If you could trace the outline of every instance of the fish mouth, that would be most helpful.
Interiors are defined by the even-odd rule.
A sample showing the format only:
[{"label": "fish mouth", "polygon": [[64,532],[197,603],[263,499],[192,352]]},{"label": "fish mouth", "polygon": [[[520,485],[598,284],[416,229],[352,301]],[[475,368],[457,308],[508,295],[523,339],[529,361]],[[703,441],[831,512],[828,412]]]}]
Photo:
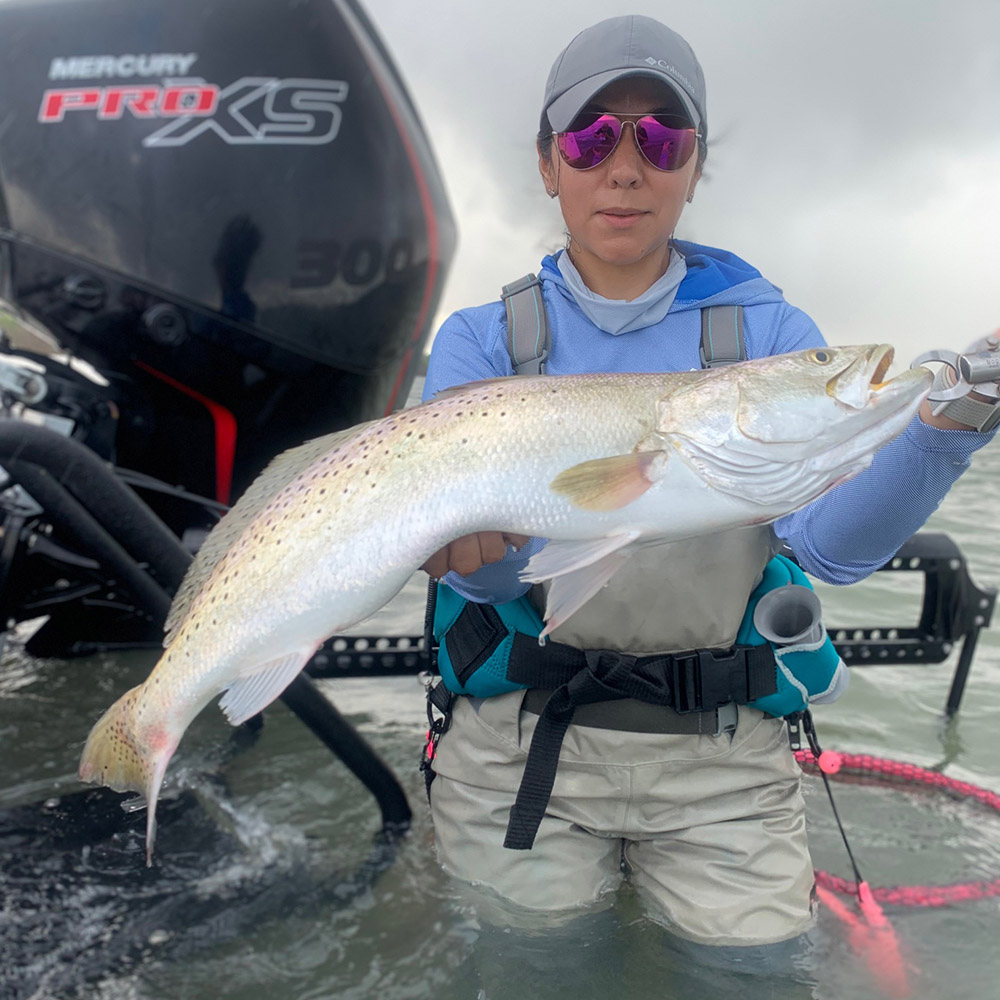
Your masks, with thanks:
[{"label": "fish mouth", "polygon": [[[736,423],[741,433],[715,443],[686,439],[682,457],[711,487],[761,507],[781,506],[785,512],[801,508],[834,486],[858,474],[870,464],[876,451],[903,431],[917,411],[934,378],[926,368],[910,368],[891,378],[887,377],[895,354],[889,343],[845,348],[821,348],[805,353],[805,360],[840,370],[831,376],[813,382],[812,399],[807,407],[792,407],[793,420],[784,436],[774,436],[775,422],[763,421],[760,434],[753,435],[754,425],[744,426],[737,410]],[[825,379],[827,402],[822,399]]]},{"label": "fish mouth", "polygon": [[876,391],[884,385],[883,379],[889,368],[894,358],[894,350],[891,346],[886,350],[882,351],[881,356],[875,358],[876,364],[875,370],[872,374],[869,380],[869,384],[870,388]]},{"label": "fish mouth", "polygon": [[915,388],[914,382],[925,381],[921,373],[909,370],[894,378],[885,380],[894,359],[894,348],[888,344],[868,346],[865,352],[828,381],[826,387],[827,394],[844,406],[853,409],[860,409],[886,396],[895,396],[899,392],[909,393]]}]

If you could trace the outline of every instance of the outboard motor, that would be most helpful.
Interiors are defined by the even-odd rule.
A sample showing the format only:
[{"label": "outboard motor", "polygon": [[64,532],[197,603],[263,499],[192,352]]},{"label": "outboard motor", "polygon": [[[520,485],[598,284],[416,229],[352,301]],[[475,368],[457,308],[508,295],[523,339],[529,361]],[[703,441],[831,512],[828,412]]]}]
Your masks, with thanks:
[{"label": "outboard motor", "polygon": [[[306,439],[386,413],[404,401],[435,311],[455,243],[455,227],[429,144],[401,79],[356,0],[183,0],[151,5],[124,0],[16,0],[0,4],[0,302],[49,339],[50,351],[0,348],[0,396],[6,416],[30,419],[73,437],[140,483],[179,486],[172,494],[148,489],[141,495],[178,537],[212,525],[211,516],[183,493],[229,504],[275,454]],[[53,588],[58,580],[66,613],[88,556],[65,531],[52,533],[27,496],[7,492],[6,509],[16,508],[25,530],[48,539],[47,569],[35,566],[13,598],[9,583],[0,601],[4,624],[40,613],[60,617]],[[47,653],[69,652],[82,615],[64,616],[66,651],[47,643]],[[8,538],[0,555],[0,578],[23,556]]]}]

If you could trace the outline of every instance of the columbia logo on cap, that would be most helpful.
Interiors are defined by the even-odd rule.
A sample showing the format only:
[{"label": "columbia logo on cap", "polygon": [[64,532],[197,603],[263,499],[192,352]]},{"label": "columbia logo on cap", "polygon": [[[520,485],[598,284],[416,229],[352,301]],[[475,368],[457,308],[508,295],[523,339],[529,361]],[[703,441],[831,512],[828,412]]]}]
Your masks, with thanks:
[{"label": "columbia logo on cap", "polygon": [[670,74],[678,79],[685,84],[689,91],[693,92],[695,88],[688,79],[673,66],[665,60],[649,56],[644,60],[649,66],[658,68]]}]

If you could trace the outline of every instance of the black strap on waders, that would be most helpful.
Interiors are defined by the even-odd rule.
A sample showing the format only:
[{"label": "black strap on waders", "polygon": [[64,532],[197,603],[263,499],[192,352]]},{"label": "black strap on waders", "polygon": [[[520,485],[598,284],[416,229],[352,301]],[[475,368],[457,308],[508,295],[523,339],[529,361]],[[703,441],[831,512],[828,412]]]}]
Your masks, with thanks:
[{"label": "black strap on waders", "polygon": [[699,650],[672,655],[636,657],[607,650],[584,650],[551,641],[541,648],[531,636],[516,635],[507,674],[509,680],[543,688],[555,688],[540,715],[532,739],[524,772],[509,819],[504,846],[516,850],[530,850],[552,791],[563,739],[578,706],[627,697],[651,704],[667,706],[680,714],[715,710],[731,702],[745,704],[776,691],[775,659],[770,645],[738,646],[729,651]]},{"label": "black strap on waders", "polygon": [[[438,581],[431,577],[428,583],[424,627],[424,649],[429,669],[426,675],[426,708],[428,723],[425,746],[421,758],[419,767],[424,776],[426,794],[430,801],[431,784],[436,776],[433,765],[439,740],[450,726],[453,705],[457,696],[447,689],[439,676],[435,682],[432,676],[437,673],[437,650],[434,644],[433,626],[436,604]],[[435,716],[435,709],[440,713],[440,717]]]},{"label": "black strap on waders", "polygon": [[[437,682],[428,687],[426,706],[428,725],[424,750],[422,754],[419,767],[424,776],[426,795],[430,801],[431,787],[436,775],[433,765],[436,755],[438,743],[441,737],[450,727],[453,707],[458,695],[451,693],[439,678]],[[440,717],[435,715],[435,709],[441,713]]]}]

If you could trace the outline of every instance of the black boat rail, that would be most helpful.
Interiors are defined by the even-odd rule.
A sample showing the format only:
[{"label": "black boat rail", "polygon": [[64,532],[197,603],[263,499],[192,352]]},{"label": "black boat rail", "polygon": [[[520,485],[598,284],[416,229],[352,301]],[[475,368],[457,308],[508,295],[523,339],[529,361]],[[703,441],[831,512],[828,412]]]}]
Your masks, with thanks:
[{"label": "black boat rail", "polygon": [[959,653],[945,707],[945,715],[950,718],[959,710],[981,631],[990,626],[997,599],[997,588],[977,586],[970,576],[965,556],[951,537],[943,533],[919,532],[906,542],[879,572],[923,573],[922,605],[917,625],[910,627],[833,628],[832,635],[834,643],[848,667],[882,666],[901,663],[920,665],[937,664],[946,660],[958,645]]},{"label": "black boat rail", "polygon": [[[923,593],[919,620],[915,626],[831,627],[831,638],[848,667],[872,667],[902,664],[931,665],[945,661],[959,645],[959,654],[944,711],[949,718],[958,711],[970,671],[980,632],[990,625],[997,598],[997,588],[979,588],[971,578],[966,559],[957,544],[945,533],[921,532],[910,538],[878,572],[918,572],[923,574]],[[305,669],[316,678],[382,676],[412,673],[429,668],[424,636],[338,636],[324,644]]]}]

